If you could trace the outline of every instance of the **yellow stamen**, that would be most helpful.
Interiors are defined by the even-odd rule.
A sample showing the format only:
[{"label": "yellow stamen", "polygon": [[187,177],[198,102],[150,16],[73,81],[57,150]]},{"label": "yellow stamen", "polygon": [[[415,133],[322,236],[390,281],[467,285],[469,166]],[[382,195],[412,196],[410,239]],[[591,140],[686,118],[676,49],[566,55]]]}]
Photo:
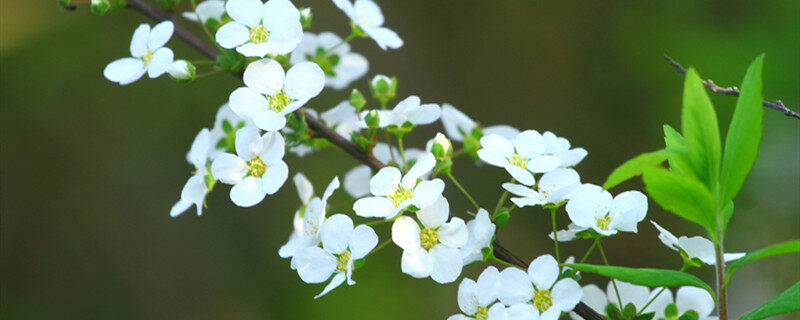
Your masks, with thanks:
[{"label": "yellow stamen", "polygon": [[254,43],[255,44],[259,44],[267,41],[269,37],[270,33],[270,32],[266,30],[263,26],[263,25],[260,24],[254,28],[250,29],[250,42]]},{"label": "yellow stamen", "polygon": [[516,154],[513,155],[513,156],[507,159],[508,163],[512,165],[523,169],[527,169],[528,158],[523,158]]},{"label": "yellow stamen", "polygon": [[389,197],[395,207],[399,207],[403,202],[412,198],[413,194],[412,190],[406,189],[403,185],[399,185],[393,193],[389,195]]},{"label": "yellow stamen", "polygon": [[436,229],[430,228],[424,228],[420,233],[420,237],[421,247],[427,250],[429,250],[434,246],[439,243],[438,239],[439,235]]},{"label": "yellow stamen", "polygon": [[596,218],[596,224],[599,229],[605,231],[607,231],[610,223],[612,222],[614,218],[607,214],[601,218]]},{"label": "yellow stamen", "polygon": [[551,293],[547,290],[541,290],[543,291],[536,290],[536,291],[532,300],[535,307],[541,312],[548,310],[553,304],[552,297]]},{"label": "yellow stamen", "polygon": [[255,158],[246,163],[248,164],[247,165],[248,173],[253,176],[258,177],[262,177],[266,170],[266,166],[264,162],[259,158]]},{"label": "yellow stamen", "polygon": [[343,253],[342,254],[337,256],[337,271],[342,272],[347,272],[348,263],[349,263],[351,256],[351,252],[348,250]]},{"label": "yellow stamen", "polygon": [[488,318],[488,309],[485,307],[479,306],[481,307],[478,307],[476,312],[474,315],[476,320],[487,320]]},{"label": "yellow stamen", "polygon": [[267,96],[268,101],[270,109],[276,112],[281,112],[288,104],[292,102],[290,98],[289,98],[284,90],[280,90],[279,92],[271,96]]},{"label": "yellow stamen", "polygon": [[154,52],[149,50],[150,49],[146,49],[146,51],[144,55],[142,56],[142,60],[144,63],[145,67],[149,65],[151,63],[154,56]]}]

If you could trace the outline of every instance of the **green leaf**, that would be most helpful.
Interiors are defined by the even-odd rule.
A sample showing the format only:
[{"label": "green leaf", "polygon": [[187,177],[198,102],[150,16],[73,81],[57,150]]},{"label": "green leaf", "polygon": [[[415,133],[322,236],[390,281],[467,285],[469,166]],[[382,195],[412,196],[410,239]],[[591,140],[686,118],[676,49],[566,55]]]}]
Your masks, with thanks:
[{"label": "green leaf", "polygon": [[800,289],[800,281],[782,293],[768,301],[759,307],[743,315],[739,320],[760,320],[772,316],[796,311],[800,310]]},{"label": "green leaf", "polygon": [[685,143],[684,137],[677,131],[669,125],[665,125],[663,126],[665,137],[665,141],[666,149],[670,151],[668,155],[668,162],[671,170],[685,175],[688,174],[693,175],[688,158],[688,152]]},{"label": "green leaf", "polygon": [[730,264],[729,268],[726,275],[724,285],[727,286],[733,273],[739,268],[743,267],[751,262],[772,256],[784,254],[800,252],[800,240],[793,240],[770,246],[748,254]]},{"label": "green leaf", "polygon": [[662,287],[691,286],[698,287],[707,290],[714,298],[714,291],[704,282],[693,275],[686,273],[673,270],[659,269],[637,268],[583,264],[563,264],[566,266],[577,270],[583,272],[593,273],[631,283],[651,287]]},{"label": "green leaf", "polygon": [[643,179],[648,193],[659,205],[685,219],[705,227],[710,231],[715,229],[715,204],[713,196],[709,190],[701,183],[695,179],[673,172],[659,168],[646,168],[643,172]]},{"label": "green leaf", "polygon": [[668,151],[663,149],[656,151],[642,154],[625,162],[614,170],[609,176],[603,186],[603,189],[607,190],[621,183],[636,176],[641,175],[644,168],[654,167],[658,166],[668,158]]},{"label": "green leaf", "polygon": [[762,84],[762,68],[764,55],[762,53],[749,67],[742,84],[741,91],[727,134],[720,178],[720,199],[722,203],[732,200],[741,188],[756,159],[763,129]]},{"label": "green leaf", "polygon": [[719,129],[715,111],[700,77],[695,69],[691,68],[687,71],[684,87],[682,116],[682,130],[692,168],[696,176],[710,189],[714,189],[718,179],[721,155],[721,147]]}]

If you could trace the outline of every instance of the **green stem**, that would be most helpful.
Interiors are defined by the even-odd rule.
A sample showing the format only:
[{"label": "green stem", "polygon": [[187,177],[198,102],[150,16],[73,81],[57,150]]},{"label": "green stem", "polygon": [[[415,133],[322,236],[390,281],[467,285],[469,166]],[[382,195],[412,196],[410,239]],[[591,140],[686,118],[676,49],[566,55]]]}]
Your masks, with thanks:
[{"label": "green stem", "polygon": [[369,253],[367,254],[370,255],[382,249],[392,242],[391,238],[381,243]]},{"label": "green stem", "polygon": [[218,73],[222,70],[219,69],[216,69],[214,70],[199,74],[196,75],[195,79],[199,79],[205,77]]},{"label": "green stem", "polygon": [[194,65],[203,65],[216,64],[216,61],[208,60],[190,60],[189,62],[193,64]]},{"label": "green stem", "polygon": [[585,262],[585,261],[589,256],[590,254],[597,245],[599,243],[599,239],[600,238],[596,239],[595,240],[583,257],[580,261],[579,263],[581,264]]},{"label": "green stem", "polygon": [[553,237],[555,249],[556,259],[559,264],[561,263],[560,256],[558,241],[557,235],[556,216],[556,208],[551,208],[551,217],[553,232]]},{"label": "green stem", "polygon": [[478,204],[470,194],[459,182],[452,174],[453,173],[448,173],[447,176],[468,199],[473,205],[476,209],[480,209],[480,207]]},{"label": "green stem", "polygon": [[[611,279],[613,287],[614,287],[615,293],[619,302],[620,310],[624,308],[618,288],[616,284],[615,279]],[[601,254],[601,256],[605,265],[608,266],[609,264],[603,249],[602,245],[599,240],[598,238],[597,240],[598,248]]]},{"label": "green stem", "polygon": [[398,148],[401,158],[403,162],[403,166],[406,167],[407,165],[406,156],[405,158],[403,143],[403,135],[401,134],[397,134],[397,138]]},{"label": "green stem", "polygon": [[369,226],[381,224],[394,221],[395,220],[387,219],[389,220],[386,219],[382,220],[377,220],[369,221],[362,224],[367,225]]},{"label": "green stem", "polygon": [[329,48],[325,51],[325,56],[327,56],[334,51],[334,50],[357,37],[357,33],[353,32],[349,35],[339,43]]},{"label": "green stem", "polygon": [[[503,194],[502,194],[495,207],[494,211],[492,215],[493,217],[497,215],[499,211],[505,203],[509,195],[509,191],[505,190]],[[513,177],[510,182],[512,183],[516,182],[516,181]]]},{"label": "green stem", "polygon": [[[639,311],[638,315],[641,315],[648,306],[662,293],[668,288],[664,287],[660,290],[660,291],[649,300]],[[686,270],[687,266],[685,263],[680,269],[679,272],[682,272]]]},{"label": "green stem", "polygon": [[[199,24],[200,24],[204,32],[212,43],[218,50],[223,51],[225,50],[216,42],[216,41],[214,36],[207,27],[204,21],[200,20],[198,15]],[[192,0],[190,1],[193,12],[196,14],[197,9],[196,8],[196,0]]]}]

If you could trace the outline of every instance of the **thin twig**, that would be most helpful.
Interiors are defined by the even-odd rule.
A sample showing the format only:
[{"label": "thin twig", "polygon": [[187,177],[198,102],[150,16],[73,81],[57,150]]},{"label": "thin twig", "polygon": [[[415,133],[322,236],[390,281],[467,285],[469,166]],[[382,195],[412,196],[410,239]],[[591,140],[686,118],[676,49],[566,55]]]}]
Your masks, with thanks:
[{"label": "thin twig", "polygon": [[[740,95],[740,89],[734,86],[730,87],[722,87],[716,84],[711,79],[703,80],[703,84],[713,92],[725,95],[738,96]],[[782,101],[778,99],[775,103],[764,100],[762,103],[764,107],[780,111],[787,116],[800,119],[800,114],[786,107]],[[669,65],[673,67],[678,73],[685,74],[688,70],[664,53],[663,57]]]},{"label": "thin twig", "polygon": [[[372,169],[377,171],[387,166],[369,154],[363,152],[354,144],[334,131],[308,112],[299,110],[294,113],[299,116],[304,115],[308,125],[315,136],[323,138],[335,145]],[[218,53],[216,49],[208,45],[186,29],[175,23],[175,34],[210,59],[215,60]],[[129,0],[129,7],[138,11],[154,20],[159,21],[169,20],[174,22],[170,16],[160,11],[156,8],[148,4],[143,0]],[[516,266],[523,268],[527,268],[528,264],[500,245],[497,241],[493,241],[493,245],[496,257]],[[580,301],[573,311],[575,312],[586,320],[605,320],[602,316]],[[233,74],[241,78],[242,74]]]}]

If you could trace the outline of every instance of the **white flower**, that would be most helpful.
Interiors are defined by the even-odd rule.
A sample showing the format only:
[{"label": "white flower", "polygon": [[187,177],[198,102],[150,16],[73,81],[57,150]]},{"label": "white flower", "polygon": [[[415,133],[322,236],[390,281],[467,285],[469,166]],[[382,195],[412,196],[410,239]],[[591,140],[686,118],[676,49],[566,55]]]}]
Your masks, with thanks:
[{"label": "white flower", "polygon": [[[439,119],[441,114],[441,110],[439,106],[435,104],[421,104],[420,98],[416,96],[411,96],[399,102],[395,108],[391,110],[377,110],[379,117],[379,127],[382,128],[389,126],[401,126],[407,122],[413,125],[423,125],[432,123]],[[364,119],[370,110],[363,110],[360,117]],[[363,128],[368,128],[367,124],[363,120],[358,123]]]},{"label": "white flower", "polygon": [[464,265],[484,259],[483,258],[482,248],[488,248],[495,234],[496,226],[492,223],[488,213],[485,209],[481,208],[478,211],[474,219],[467,222],[466,226],[468,230],[468,239],[465,245],[460,248],[461,257]]},{"label": "white flower", "polygon": [[201,3],[197,4],[195,12],[187,11],[182,14],[185,19],[196,22],[200,22],[204,24],[210,19],[215,19],[218,23],[222,23],[222,18],[225,13],[225,1],[221,0],[208,0]]},{"label": "white flower", "polygon": [[209,190],[206,180],[206,177],[211,175],[208,169],[208,161],[211,150],[210,133],[207,128],[203,128],[197,135],[194,140],[187,155],[187,161],[195,167],[195,174],[187,181],[182,190],[181,194],[181,198],[171,209],[170,216],[174,217],[178,216],[195,204],[198,216],[202,214],[205,197]]},{"label": "white flower", "polygon": [[514,179],[526,185],[535,185],[534,173],[543,173],[551,171],[555,169],[561,165],[561,159],[555,156],[545,154],[547,146],[545,139],[536,130],[527,130],[518,134],[514,139],[513,143],[502,136],[495,134],[491,134],[483,136],[480,141],[483,148],[477,151],[478,156],[485,162],[492,165],[505,168]]},{"label": "white flower", "polygon": [[612,198],[611,194],[600,187],[592,184],[583,184],[574,190],[569,201],[566,206],[566,210],[571,221],[578,226],[586,229],[590,228],[602,235],[607,236],[615,234],[619,231],[637,233],[637,224],[645,218],[648,206],[647,197],[639,191],[630,191],[624,192]]},{"label": "white flower", "polygon": [[507,268],[500,273],[498,284],[498,298],[504,305],[513,305],[521,303],[532,304],[538,312],[540,320],[557,320],[561,313],[572,310],[582,297],[582,289],[575,280],[568,278],[558,280],[559,272],[558,262],[550,255],[543,255],[532,261],[527,272],[516,268]]},{"label": "white flower", "polygon": [[175,79],[178,80],[190,81],[195,79],[196,75],[196,67],[192,64],[184,60],[175,60],[171,65],[168,71],[169,75]]},{"label": "white flower", "polygon": [[[347,172],[344,176],[344,189],[350,196],[357,199],[370,194],[370,181],[372,177],[372,171],[367,165],[359,165]],[[388,163],[391,161],[402,162],[402,158],[397,148],[391,147],[387,144],[383,143],[377,143],[372,151],[374,157],[378,160],[384,163]],[[422,149],[410,148],[405,150],[406,157],[409,162],[413,159],[419,160],[425,153]],[[423,178],[429,176],[426,173]],[[404,162],[402,165],[405,166]]]},{"label": "white flower", "polygon": [[351,105],[349,101],[346,100],[341,102],[334,107],[322,113],[320,119],[327,125],[332,128],[340,135],[346,138],[349,138],[353,132],[360,130],[357,124],[359,120],[358,116],[356,112],[356,108]]},{"label": "white flower", "polygon": [[141,24],[135,31],[132,38],[130,49],[131,57],[119,59],[112,62],[107,65],[104,71],[104,76],[109,80],[124,85],[129,84],[137,80],[146,73],[151,78],[155,78],[167,72],[172,64],[174,57],[172,50],[164,46],[173,34],[174,26],[171,21],[165,21],[158,24],[151,29],[148,24]]},{"label": "white flower", "polygon": [[355,261],[364,258],[377,244],[378,238],[375,232],[370,226],[360,225],[354,228],[352,219],[342,214],[335,214],[323,222],[320,231],[320,236],[322,243],[322,248],[315,246],[305,248],[296,255],[294,261],[296,263],[297,271],[302,280],[307,283],[321,283],[331,278],[330,282],[316,298],[324,295],[347,280],[348,285],[353,285],[352,275]]},{"label": "white flower", "polygon": [[234,49],[247,57],[263,57],[268,54],[286,54],[292,51],[301,40],[303,34],[299,10],[289,0],[270,0],[263,4],[260,0],[228,0],[224,7],[233,21],[224,24],[217,31],[215,37],[220,46],[227,49]]},{"label": "white flower", "polygon": [[210,132],[212,147],[213,148],[211,157],[212,159],[217,155],[223,153],[227,150],[235,151],[235,139],[238,129],[248,126],[256,126],[250,121],[240,117],[234,112],[230,108],[228,103],[225,103],[219,108],[215,117],[215,121],[214,126]]},{"label": "white flower", "polygon": [[268,132],[261,136],[255,127],[244,127],[236,132],[235,146],[238,156],[228,153],[224,153],[217,156],[210,167],[214,177],[224,183],[233,185],[230,192],[230,198],[237,205],[243,207],[250,207],[260,202],[268,194],[273,194],[279,190],[288,177],[288,166],[282,160],[285,150],[285,142],[282,136],[276,132]]},{"label": "white flower", "polygon": [[[570,222],[567,229],[557,231],[557,237],[559,242],[565,242],[574,240],[578,239],[577,234],[578,233],[587,229]],[[555,239],[552,232],[548,235],[551,239]]]},{"label": "white flower", "polygon": [[[306,177],[301,173],[297,173],[293,179],[298,190],[298,194],[303,205],[296,212],[294,216],[293,223],[294,229],[287,243],[280,248],[278,253],[280,257],[285,258],[293,257],[297,252],[307,247],[316,246],[321,241],[319,235],[320,227],[325,219],[327,203],[328,199],[340,185],[338,177],[334,177],[327,187],[321,198],[317,197],[313,197],[313,187]],[[296,264],[293,258],[291,266],[295,270]]]},{"label": "white flower", "polygon": [[[582,301],[588,306],[595,310],[604,310],[610,304],[615,304],[619,310],[619,302],[621,298],[623,307],[629,303],[633,303],[637,310],[643,313],[655,312],[654,319],[664,319],[666,306],[673,303],[678,307],[678,314],[681,315],[690,310],[697,312],[700,320],[714,320],[718,318],[710,315],[714,308],[714,300],[708,292],[700,288],[684,286],[677,290],[677,300],[673,300],[673,294],[669,289],[655,288],[652,291],[646,287],[619,281],[615,281],[619,292],[619,299],[610,281],[605,291],[592,284],[583,287],[583,296]],[[584,319],[572,312],[570,316],[574,319],[579,320]],[[650,300],[654,300],[645,309],[641,310]]]},{"label": "white flower", "polygon": [[[291,53],[290,62],[293,65],[304,62],[309,61],[317,63],[325,73],[326,77],[326,85],[334,89],[339,90],[344,89],[349,86],[351,82],[360,78],[366,74],[369,64],[366,58],[361,54],[350,52],[350,46],[346,43],[339,45],[342,41],[340,37],[331,32],[323,32],[319,34],[315,34],[306,32],[295,50]],[[336,47],[333,51],[329,52],[326,50]]]},{"label": "white flower", "polygon": [[[690,237],[682,236],[679,238],[675,236],[670,232],[651,220],[651,223],[658,229],[660,233],[658,237],[666,246],[673,250],[684,252],[691,259],[697,258],[704,263],[710,265],[716,265],[716,260],[715,251],[713,243],[708,239],[698,236]],[[725,253],[723,256],[725,262],[736,260],[744,256],[747,253]]]},{"label": "white flower", "polygon": [[421,209],[430,205],[435,202],[444,190],[444,182],[439,179],[418,182],[419,178],[432,170],[435,165],[435,160],[432,154],[426,152],[409,171],[403,176],[397,167],[385,167],[370,179],[370,192],[375,196],[357,200],[352,207],[356,214],[363,217],[371,217],[392,218],[411,205]]},{"label": "white flower", "polygon": [[387,47],[395,50],[403,45],[403,41],[394,31],[382,26],[384,22],[384,17],[379,6],[370,0],[356,0],[355,3],[351,3],[350,0],[333,0],[334,4],[346,14],[351,21],[360,28],[368,35],[385,51]]},{"label": "white flower", "polygon": [[477,126],[476,122],[468,116],[450,104],[444,103],[441,108],[441,121],[446,133],[452,140],[460,142],[464,140],[464,135],[470,135]]},{"label": "white flower", "polygon": [[502,188],[519,197],[510,198],[513,203],[520,207],[542,205],[557,205],[567,200],[572,191],[580,184],[580,179],[578,174],[575,170],[571,169],[558,168],[543,175],[537,185],[536,190],[523,185],[511,183],[504,183]]},{"label": "white flower", "polygon": [[493,126],[488,126],[482,130],[484,135],[499,135],[507,139],[507,140],[511,140],[515,138],[520,132],[519,130],[511,126],[505,125],[495,125]]},{"label": "white flower", "polygon": [[243,80],[246,87],[241,87],[232,92],[230,96],[230,108],[242,118],[251,119],[259,128],[269,131],[276,131],[282,129],[286,123],[286,115],[300,108],[310,99],[318,95],[324,87],[324,73],[315,63],[306,62],[295,65],[285,73],[279,63],[271,59],[262,59],[248,65],[243,76]]},{"label": "white flower", "polygon": [[562,159],[561,167],[573,167],[582,161],[588,153],[584,148],[577,148],[571,149],[570,143],[566,138],[558,137],[553,133],[548,131],[542,134],[547,144],[546,153],[554,155]]},{"label": "white flower", "polygon": [[477,282],[471,279],[464,278],[460,284],[458,290],[458,304],[460,309],[467,316],[459,314],[449,317],[448,320],[483,319],[490,320],[501,320],[505,319],[505,307],[501,304],[491,305],[497,300],[496,293],[496,282],[500,272],[495,267],[489,266],[483,271],[478,278]]},{"label": "white flower", "polygon": [[462,259],[458,248],[462,247],[468,239],[468,232],[464,221],[456,217],[447,222],[449,215],[449,204],[444,197],[439,196],[434,203],[418,211],[417,216],[419,223],[414,219],[408,216],[401,216],[394,223],[392,227],[392,241],[404,250],[401,260],[401,271],[416,278],[425,278],[429,276],[438,283],[449,283],[455,281],[460,274],[463,266]]}]

